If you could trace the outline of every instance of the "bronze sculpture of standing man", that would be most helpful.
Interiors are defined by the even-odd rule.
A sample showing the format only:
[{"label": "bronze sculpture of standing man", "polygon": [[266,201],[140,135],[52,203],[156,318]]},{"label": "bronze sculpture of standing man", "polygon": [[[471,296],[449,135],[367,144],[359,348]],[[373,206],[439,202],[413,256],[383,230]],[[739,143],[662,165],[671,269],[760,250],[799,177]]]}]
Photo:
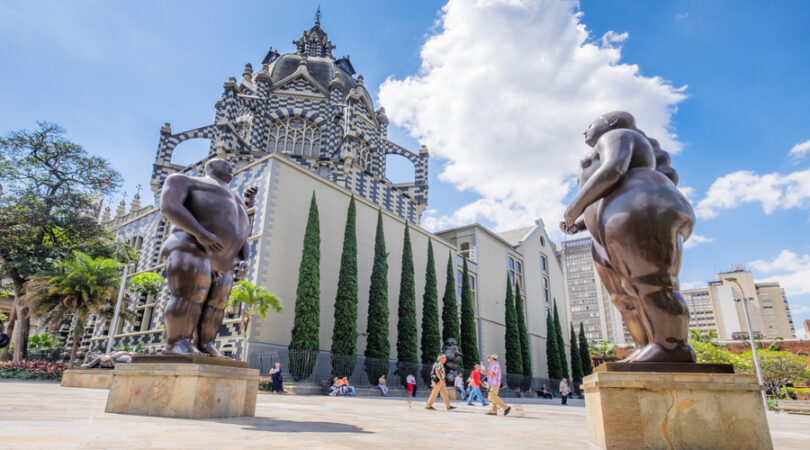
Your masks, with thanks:
[{"label": "bronze sculpture of standing man", "polygon": [[[175,227],[161,250],[161,258],[165,261],[171,298],[164,314],[167,343],[162,353],[166,355],[200,355],[223,356],[216,347],[214,342],[224,317],[224,310],[234,280],[244,273],[249,253],[248,243],[249,223],[245,205],[227,186],[233,175],[232,167],[224,159],[212,159],[205,164],[205,176],[199,177],[175,174],[166,179],[161,196],[161,211]],[[191,342],[196,331],[196,342]]]}]

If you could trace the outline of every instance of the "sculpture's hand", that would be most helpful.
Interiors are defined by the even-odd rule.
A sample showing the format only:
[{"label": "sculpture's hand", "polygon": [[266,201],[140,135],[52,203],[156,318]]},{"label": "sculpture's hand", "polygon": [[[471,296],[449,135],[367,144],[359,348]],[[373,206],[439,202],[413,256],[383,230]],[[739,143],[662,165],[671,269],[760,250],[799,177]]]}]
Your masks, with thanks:
[{"label": "sculpture's hand", "polygon": [[567,234],[575,234],[585,230],[584,223],[578,222],[571,226],[566,225],[566,221],[562,221],[559,225],[562,231]]},{"label": "sculpture's hand", "polygon": [[212,233],[206,231],[195,237],[201,245],[209,251],[214,253],[219,252],[223,250],[224,246],[222,242],[217,236]]},{"label": "sculpture's hand", "polygon": [[241,280],[247,273],[247,269],[248,269],[246,261],[239,261],[236,266],[234,270],[234,279],[237,280]]},{"label": "sculpture's hand", "polygon": [[567,208],[564,214],[564,221],[565,227],[563,231],[570,229],[575,226],[577,219],[581,213],[573,209],[572,205]]}]

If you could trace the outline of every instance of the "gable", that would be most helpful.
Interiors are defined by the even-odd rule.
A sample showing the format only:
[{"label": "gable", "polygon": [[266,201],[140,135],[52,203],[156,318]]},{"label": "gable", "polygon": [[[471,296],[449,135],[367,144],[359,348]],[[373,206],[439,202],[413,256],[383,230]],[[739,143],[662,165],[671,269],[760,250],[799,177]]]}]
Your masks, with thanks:
[{"label": "gable", "polygon": [[298,95],[325,97],[325,93],[320,90],[313,82],[301,74],[300,76],[293,78],[278,86],[271,91],[274,93],[278,93]]}]

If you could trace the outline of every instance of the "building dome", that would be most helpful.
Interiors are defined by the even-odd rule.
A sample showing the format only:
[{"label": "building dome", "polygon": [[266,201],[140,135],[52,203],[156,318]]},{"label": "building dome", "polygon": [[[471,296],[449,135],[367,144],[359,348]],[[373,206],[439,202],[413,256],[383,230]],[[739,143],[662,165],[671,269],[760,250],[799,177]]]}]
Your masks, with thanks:
[{"label": "building dome", "polygon": [[[319,83],[324,90],[328,91],[330,82],[337,74],[343,82],[347,93],[357,85],[357,81],[342,67],[327,57],[319,57],[307,56],[307,70],[312,77]],[[269,65],[269,71],[271,78],[272,85],[275,85],[296,72],[304,56],[292,53],[282,55],[274,60]]]}]

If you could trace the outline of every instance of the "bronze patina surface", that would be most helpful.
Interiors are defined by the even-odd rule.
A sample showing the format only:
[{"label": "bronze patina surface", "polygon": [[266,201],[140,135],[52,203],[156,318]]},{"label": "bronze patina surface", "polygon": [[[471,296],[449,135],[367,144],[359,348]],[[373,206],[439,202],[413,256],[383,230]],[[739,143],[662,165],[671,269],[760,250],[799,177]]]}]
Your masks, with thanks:
[{"label": "bronze patina surface", "polygon": [[677,173],[670,167],[668,154],[652,139],[636,128],[634,116],[626,112],[611,112],[599,117],[585,132],[585,142],[594,149],[581,161],[580,190],[565,212],[561,229],[570,235],[588,229],[593,239],[593,258],[600,278],[611,295],[611,301],[619,309],[638,350],[629,356],[624,362],[696,362],[696,354],[688,343],[689,312],[679,289],[678,279],[683,243],[692,234],[695,218],[691,205],[675,186],[678,180]]},{"label": "bronze patina surface", "polygon": [[[224,310],[233,282],[243,274],[249,254],[248,238],[249,224],[245,205],[227,186],[234,175],[230,164],[223,159],[212,159],[205,164],[205,176],[199,177],[174,174],[166,178],[161,196],[161,211],[175,227],[160,251],[166,266],[168,282],[172,296],[164,315],[167,343],[162,353],[166,355],[203,355],[222,356],[214,342],[224,316]],[[191,342],[196,334],[196,343]]]}]

